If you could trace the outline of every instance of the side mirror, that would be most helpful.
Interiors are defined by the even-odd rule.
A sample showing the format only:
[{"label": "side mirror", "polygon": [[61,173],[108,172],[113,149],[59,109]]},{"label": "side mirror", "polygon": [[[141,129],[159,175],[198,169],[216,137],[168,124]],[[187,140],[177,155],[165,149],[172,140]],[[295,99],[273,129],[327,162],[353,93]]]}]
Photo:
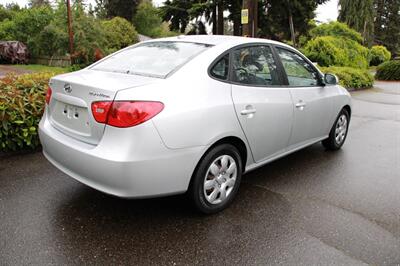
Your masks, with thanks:
[{"label": "side mirror", "polygon": [[330,85],[337,85],[339,82],[339,80],[337,76],[336,75],[327,73],[327,74],[324,75],[324,80],[325,84]]}]

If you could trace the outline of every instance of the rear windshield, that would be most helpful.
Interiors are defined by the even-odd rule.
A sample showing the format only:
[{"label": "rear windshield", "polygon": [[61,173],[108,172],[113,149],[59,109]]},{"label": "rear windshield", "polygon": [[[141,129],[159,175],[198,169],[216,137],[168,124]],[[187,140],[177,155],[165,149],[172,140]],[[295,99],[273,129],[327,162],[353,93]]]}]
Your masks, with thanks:
[{"label": "rear windshield", "polygon": [[162,42],[147,42],[114,54],[100,63],[94,65],[91,69],[105,71],[133,74],[156,77],[165,78],[170,73],[209,47],[210,45],[196,43],[164,41]]}]

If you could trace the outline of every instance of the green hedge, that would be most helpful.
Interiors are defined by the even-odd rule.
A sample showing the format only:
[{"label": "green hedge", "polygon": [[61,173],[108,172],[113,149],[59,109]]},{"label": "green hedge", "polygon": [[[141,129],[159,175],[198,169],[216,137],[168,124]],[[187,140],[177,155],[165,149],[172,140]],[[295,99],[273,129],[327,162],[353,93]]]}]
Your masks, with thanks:
[{"label": "green hedge", "polygon": [[389,61],[382,64],[377,67],[376,79],[381,80],[395,81],[399,81],[400,79],[400,60],[392,60],[394,61]]},{"label": "green hedge", "polygon": [[322,24],[310,30],[309,34],[313,38],[324,36],[332,36],[338,38],[344,38],[356,41],[360,44],[364,41],[361,34],[348,26],[347,24],[335,21],[336,22],[331,22]]},{"label": "green hedge", "polygon": [[343,66],[359,68],[367,68],[369,65],[370,51],[365,47],[364,47],[357,42],[346,38],[335,37],[331,36],[323,36],[321,37],[317,37],[309,41],[306,45],[302,51],[311,60],[317,62],[321,66],[327,67],[332,65],[339,66]]},{"label": "green hedge", "polygon": [[340,85],[348,89],[358,89],[369,88],[373,86],[374,82],[374,77],[370,74],[368,70],[352,68],[348,67],[320,67],[321,71],[324,73],[329,73],[334,74],[338,76]]},{"label": "green hedge", "polygon": [[34,74],[16,75],[10,74],[0,80],[0,151],[7,151],[21,149],[33,149],[39,146],[38,132],[37,127],[43,113],[45,102],[45,94],[48,82],[55,73],[32,73]]},{"label": "green hedge", "polygon": [[385,62],[390,60],[391,56],[391,52],[387,50],[386,46],[376,45],[372,47],[370,53],[371,54],[371,58],[370,65],[373,66],[377,66]]}]

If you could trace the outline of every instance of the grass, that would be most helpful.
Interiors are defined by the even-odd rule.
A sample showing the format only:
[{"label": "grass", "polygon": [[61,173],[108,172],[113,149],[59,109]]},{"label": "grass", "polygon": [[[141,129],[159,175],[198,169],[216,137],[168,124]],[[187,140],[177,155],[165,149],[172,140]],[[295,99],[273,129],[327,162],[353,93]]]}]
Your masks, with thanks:
[{"label": "grass", "polygon": [[24,70],[26,70],[34,72],[50,72],[61,73],[68,72],[68,68],[58,67],[48,66],[44,65],[32,64],[25,65],[21,65],[17,64],[19,65],[13,65],[13,67]]}]

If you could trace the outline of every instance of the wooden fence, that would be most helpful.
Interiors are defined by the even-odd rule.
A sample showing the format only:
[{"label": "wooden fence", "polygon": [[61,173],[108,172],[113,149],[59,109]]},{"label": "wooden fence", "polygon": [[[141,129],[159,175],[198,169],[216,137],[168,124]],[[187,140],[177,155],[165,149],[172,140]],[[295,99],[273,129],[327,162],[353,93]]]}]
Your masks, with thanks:
[{"label": "wooden fence", "polygon": [[66,67],[71,65],[71,61],[69,56],[57,56],[49,57],[41,56],[43,57],[34,58],[30,59],[30,63],[37,64],[52,66],[61,67]]}]

